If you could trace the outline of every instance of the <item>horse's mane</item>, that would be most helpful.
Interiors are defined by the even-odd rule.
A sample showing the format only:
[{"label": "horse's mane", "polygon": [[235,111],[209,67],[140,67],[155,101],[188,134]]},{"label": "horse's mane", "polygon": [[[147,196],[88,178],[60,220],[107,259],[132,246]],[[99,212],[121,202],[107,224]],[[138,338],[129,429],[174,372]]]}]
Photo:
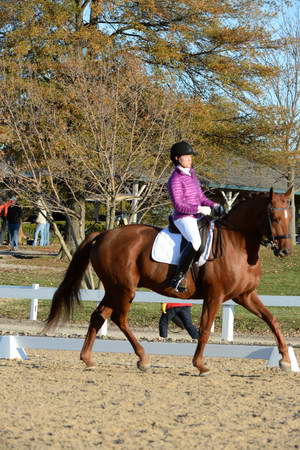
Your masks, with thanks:
[{"label": "horse's mane", "polygon": [[249,192],[242,194],[242,196],[239,196],[228,213],[228,214],[234,211],[242,205],[240,204],[244,204],[254,199],[259,198],[266,198],[266,200],[269,196],[269,192]]}]

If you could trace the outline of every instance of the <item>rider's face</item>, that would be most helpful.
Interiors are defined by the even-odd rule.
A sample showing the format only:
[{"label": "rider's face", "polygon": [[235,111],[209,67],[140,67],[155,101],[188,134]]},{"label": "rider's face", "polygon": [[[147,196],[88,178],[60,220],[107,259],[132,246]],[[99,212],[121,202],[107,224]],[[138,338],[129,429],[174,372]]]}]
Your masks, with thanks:
[{"label": "rider's face", "polygon": [[183,155],[179,157],[177,157],[177,159],[180,165],[184,168],[191,168],[192,166],[192,155]]}]

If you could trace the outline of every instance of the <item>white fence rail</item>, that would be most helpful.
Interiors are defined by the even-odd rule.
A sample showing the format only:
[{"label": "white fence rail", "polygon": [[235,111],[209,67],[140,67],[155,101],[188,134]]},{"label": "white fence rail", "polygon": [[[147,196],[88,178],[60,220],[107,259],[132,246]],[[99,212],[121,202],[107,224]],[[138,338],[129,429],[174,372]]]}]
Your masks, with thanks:
[{"label": "white fence rail", "polygon": [[[36,283],[31,286],[0,286],[0,298],[13,299],[31,299],[31,304],[29,318],[31,320],[36,320],[38,311],[38,300],[51,300],[56,289],[57,288],[41,287]],[[234,333],[234,309],[236,305],[233,301],[229,300],[222,307],[222,332],[221,336],[224,341],[232,342]],[[260,297],[266,306],[287,307],[300,307],[300,296],[274,296],[262,295]],[[137,291],[135,298],[135,302],[144,303],[153,303],[178,302],[178,299],[163,296],[154,292],[144,291]],[[82,301],[91,301],[100,302],[104,294],[104,290],[92,290],[82,289],[80,292]],[[107,335],[107,322],[101,327],[100,334]],[[188,300],[189,303],[198,304],[202,304],[204,300],[198,299]]]}]

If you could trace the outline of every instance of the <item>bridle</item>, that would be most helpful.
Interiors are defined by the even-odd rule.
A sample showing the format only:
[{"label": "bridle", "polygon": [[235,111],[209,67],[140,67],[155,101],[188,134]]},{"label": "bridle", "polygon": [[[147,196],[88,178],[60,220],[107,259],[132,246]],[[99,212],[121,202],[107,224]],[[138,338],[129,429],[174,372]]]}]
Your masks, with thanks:
[{"label": "bridle", "polygon": [[267,217],[268,229],[269,229],[267,237],[262,239],[261,244],[267,247],[271,247],[273,249],[278,249],[278,244],[274,241],[284,239],[289,239],[291,238],[291,234],[281,235],[273,235],[272,226],[272,219],[271,212],[274,210],[288,210],[291,208],[289,207],[273,207],[269,202],[267,213]]}]

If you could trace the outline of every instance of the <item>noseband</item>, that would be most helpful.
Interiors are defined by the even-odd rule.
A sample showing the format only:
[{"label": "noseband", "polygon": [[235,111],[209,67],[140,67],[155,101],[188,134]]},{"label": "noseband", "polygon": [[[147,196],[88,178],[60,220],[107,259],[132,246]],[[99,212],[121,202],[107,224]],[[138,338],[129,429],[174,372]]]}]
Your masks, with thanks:
[{"label": "noseband", "polygon": [[271,212],[274,210],[289,210],[289,207],[274,207],[269,204],[268,206],[267,219],[269,231],[267,238],[262,240],[262,245],[263,245],[274,248],[278,246],[275,242],[275,240],[287,239],[291,239],[291,234],[283,235],[273,235],[272,226],[272,221]]}]

